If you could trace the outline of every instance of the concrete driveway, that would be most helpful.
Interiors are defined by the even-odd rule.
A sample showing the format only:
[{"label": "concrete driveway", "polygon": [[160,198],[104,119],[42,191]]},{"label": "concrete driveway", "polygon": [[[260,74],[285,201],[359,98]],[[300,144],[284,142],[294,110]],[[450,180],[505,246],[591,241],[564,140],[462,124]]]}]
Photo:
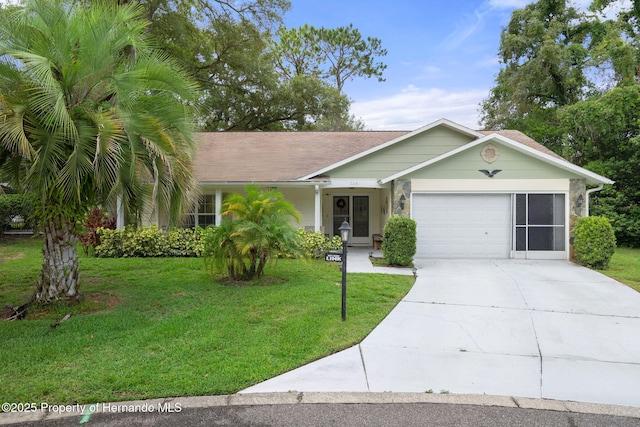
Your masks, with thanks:
[{"label": "concrete driveway", "polygon": [[405,298],[361,344],[246,389],[241,393],[299,391],[352,392],[420,392],[500,395],[625,405],[640,407],[640,293],[598,273],[565,261],[497,260],[418,260],[418,280]]}]

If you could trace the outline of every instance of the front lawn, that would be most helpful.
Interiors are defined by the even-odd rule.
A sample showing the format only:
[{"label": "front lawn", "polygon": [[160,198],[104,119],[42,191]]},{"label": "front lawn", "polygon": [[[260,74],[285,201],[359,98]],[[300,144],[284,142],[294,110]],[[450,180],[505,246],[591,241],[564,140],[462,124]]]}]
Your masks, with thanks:
[{"label": "front lawn", "polygon": [[625,284],[639,292],[640,292],[640,249],[622,248],[617,248],[610,262],[609,269],[600,271],[600,272]]},{"label": "front lawn", "polygon": [[[409,290],[413,282],[413,277],[350,273],[348,280],[347,321],[343,323],[340,316],[341,276],[336,263],[281,260],[266,273],[271,278],[258,286],[232,286],[215,283],[204,270],[202,259],[176,258],[95,259],[81,256],[81,289],[85,300],[73,306],[60,305],[32,310],[25,321],[0,322],[0,402],[85,403],[176,396],[212,395],[232,393],[311,361],[346,348],[362,340]],[[39,240],[0,239],[0,304],[18,305],[29,297],[42,260]],[[51,326],[68,313],[74,314],[55,328]]]}]

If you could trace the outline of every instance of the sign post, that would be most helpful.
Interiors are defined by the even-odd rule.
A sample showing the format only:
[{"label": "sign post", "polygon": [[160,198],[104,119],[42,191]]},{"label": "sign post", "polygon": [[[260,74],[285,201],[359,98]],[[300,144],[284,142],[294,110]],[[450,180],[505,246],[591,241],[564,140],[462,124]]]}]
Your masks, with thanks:
[{"label": "sign post", "polygon": [[340,227],[339,230],[343,246],[342,259],[342,321],[344,322],[346,319],[346,303],[347,281],[347,244],[349,240],[350,234],[352,229],[347,221],[344,221]]}]

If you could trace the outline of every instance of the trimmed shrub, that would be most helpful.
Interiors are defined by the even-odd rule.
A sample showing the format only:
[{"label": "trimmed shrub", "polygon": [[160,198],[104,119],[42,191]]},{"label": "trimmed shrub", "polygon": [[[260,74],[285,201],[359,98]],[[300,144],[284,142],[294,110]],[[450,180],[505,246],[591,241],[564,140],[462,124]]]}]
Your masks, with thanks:
[{"label": "trimmed shrub", "polygon": [[308,257],[317,258],[323,257],[325,251],[332,251],[342,249],[342,243],[339,236],[334,236],[331,240],[321,232],[317,232],[306,230],[303,228],[299,228],[298,233],[301,239],[301,245],[302,249]]},{"label": "trimmed shrub", "polygon": [[205,230],[200,228],[192,229],[175,229],[167,233],[155,226],[137,228],[127,227],[121,230],[114,230],[106,228],[98,228],[98,235],[101,243],[94,249],[97,257],[201,257],[204,250],[204,238]]},{"label": "trimmed shrub", "polygon": [[118,229],[98,228],[97,231],[100,241],[99,245],[95,247],[95,257],[115,258],[123,257],[122,242],[125,230],[124,229],[116,230]]},{"label": "trimmed shrub", "polygon": [[170,231],[168,235],[169,248],[170,254],[167,256],[182,257],[202,257],[204,250],[204,229],[198,227],[193,229],[189,228],[177,228]]},{"label": "trimmed shrub", "polygon": [[125,228],[125,235],[122,241],[123,257],[165,257],[169,252],[169,244],[168,239],[163,230],[153,224],[152,226],[135,229],[131,228]]},{"label": "trimmed shrub", "polygon": [[392,265],[406,266],[410,265],[416,252],[416,244],[417,240],[416,233],[416,221],[408,217],[392,216],[387,221],[384,227],[382,248],[384,257],[387,262]]},{"label": "trimmed shrub", "polygon": [[576,259],[579,263],[588,267],[599,269],[604,269],[608,268],[610,260],[615,251],[616,243],[615,233],[607,217],[595,216],[579,218],[574,229],[574,246]]}]

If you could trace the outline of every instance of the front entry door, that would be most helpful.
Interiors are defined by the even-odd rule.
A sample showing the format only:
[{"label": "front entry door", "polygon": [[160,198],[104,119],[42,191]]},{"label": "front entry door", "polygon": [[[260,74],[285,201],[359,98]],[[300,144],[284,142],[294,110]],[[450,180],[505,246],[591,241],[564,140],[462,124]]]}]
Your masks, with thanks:
[{"label": "front entry door", "polygon": [[369,196],[333,196],[333,235],[339,235],[339,228],[343,221],[348,221],[352,229],[352,235],[350,241],[351,244],[371,244],[370,235],[369,200]]}]

